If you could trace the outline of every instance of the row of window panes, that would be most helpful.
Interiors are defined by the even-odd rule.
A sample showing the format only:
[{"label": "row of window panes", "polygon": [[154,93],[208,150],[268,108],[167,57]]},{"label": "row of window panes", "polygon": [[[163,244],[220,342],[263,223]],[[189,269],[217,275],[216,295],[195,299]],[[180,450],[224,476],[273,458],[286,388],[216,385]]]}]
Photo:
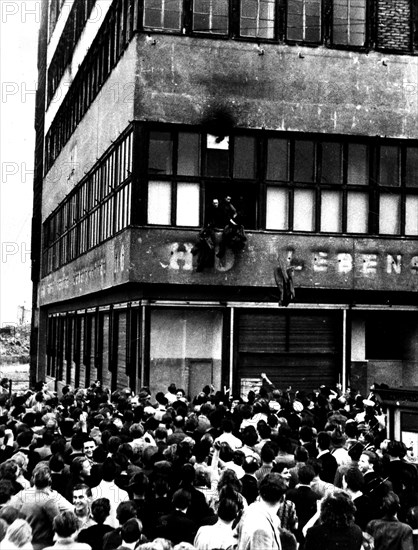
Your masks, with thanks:
[{"label": "row of window panes", "polygon": [[132,0],[118,0],[110,10],[95,42],[90,49],[80,68],[69,91],[63,101],[46,136],[45,145],[45,170],[48,171],[98,93],[101,87],[120,57],[125,47],[133,35],[136,1]]},{"label": "row of window panes", "polygon": [[44,224],[44,240],[46,249],[44,255],[44,274],[56,269],[107,239],[130,224],[131,186],[130,176],[132,169],[132,151],[133,135],[130,131],[121,142],[116,144],[81,182]]},{"label": "row of window panes", "polygon": [[49,27],[49,37],[51,36],[56,25],[56,24],[61,12],[63,4],[64,4],[65,0],[50,0],[49,7],[49,15],[48,19]]},{"label": "row of window panes", "polygon": [[53,271],[68,263],[130,225],[131,181],[120,187],[112,196],[108,198],[81,220],[77,222],[60,236],[45,249],[43,260],[43,276]]},{"label": "row of window panes", "polygon": [[95,0],[75,0],[55,52],[48,70],[48,102],[50,102],[57,88],[67,66],[70,61],[76,44],[87,21],[90,16]]},{"label": "row of window panes", "polygon": [[[367,4],[366,0],[332,0],[332,41],[333,45],[354,46],[364,46],[366,39],[366,20]],[[300,41],[310,43],[318,43],[322,42],[323,26],[322,0],[287,0],[285,12],[286,30],[286,39],[290,41]],[[243,37],[250,37],[264,39],[277,39],[276,28],[282,26],[277,24],[277,20],[281,15],[281,11],[277,10],[275,0],[242,0],[240,4],[239,35]],[[229,33],[229,22],[230,4],[229,0],[194,0],[193,5],[192,30],[196,32],[200,32],[224,35]],[[143,23],[145,28],[179,31],[183,28],[183,0],[144,0],[144,16]]]},{"label": "row of window panes", "polygon": [[[103,384],[110,388],[112,381],[112,373],[109,369],[109,365],[113,363],[115,389],[122,389],[130,386],[129,368],[128,362],[138,356],[136,352],[138,337],[137,332],[131,333],[132,323],[128,322],[128,318],[133,315],[138,315],[137,311],[132,311],[125,309],[120,309],[94,314],[81,312],[62,315],[48,316],[47,345],[47,375],[74,386],[86,387],[101,375]],[[135,357],[130,354],[133,348]],[[137,323],[133,327],[136,331]]]},{"label": "row of window panes", "polygon": [[[370,232],[370,210],[376,208],[378,213],[378,234],[418,235],[418,148],[389,145],[370,146],[365,143],[355,143],[274,138],[267,139],[264,148],[268,154],[262,171],[261,180],[257,181],[258,165],[262,164],[257,156],[257,142],[255,137],[241,136],[218,138],[208,135],[202,140],[198,133],[151,132],[149,148],[149,173],[147,223],[152,224],[190,226],[203,225],[200,218],[202,181],[181,181],[186,177],[217,177],[226,179],[233,201],[244,201],[250,228],[261,227],[256,221],[254,194],[265,203],[265,229],[319,232],[356,233],[365,234]],[[207,209],[221,188],[208,179],[204,184]],[[377,182],[371,175],[371,155],[377,158],[378,173]],[[265,191],[254,193],[259,183],[264,183]],[[176,175],[175,181],[168,179],[169,175]],[[374,198],[374,190],[378,190],[378,199]],[[237,182],[248,179],[248,184]]]},{"label": "row of window panes", "polygon": [[[94,99],[137,27],[138,0],[117,0],[112,7],[95,41],[88,53],[46,136],[45,166],[48,171]],[[288,0],[286,8],[287,28],[287,39],[293,41],[312,42],[317,43],[322,41],[322,4],[320,0]],[[333,19],[333,44],[359,46],[365,43],[366,13],[366,0],[334,0]],[[276,38],[274,29],[282,27],[276,22],[275,3],[269,0],[243,0],[240,7],[241,21],[241,36],[271,39]],[[223,35],[228,34],[230,5],[228,0],[195,0],[192,27],[194,31]],[[182,0],[144,0],[143,24],[146,29],[184,31]],[[58,85],[64,61],[59,63],[60,69],[55,77],[50,79],[49,94],[53,94]],[[52,63],[50,70],[51,74],[56,72]]]},{"label": "row of window panes", "polygon": [[[378,171],[377,181],[380,186],[418,188],[418,147],[367,143],[289,138],[284,137],[276,138],[272,137],[266,140],[267,158],[265,173],[262,178],[268,181],[306,183],[317,183],[335,185],[368,185],[373,182],[370,165],[371,148],[377,157]],[[239,179],[255,179],[259,160],[257,156],[257,138],[249,135],[223,136],[219,137],[191,132],[152,131],[150,135],[148,173],[153,176],[167,175],[232,177]]]},{"label": "row of window panes", "polygon": [[47,232],[47,244],[51,243],[73,225],[79,221],[95,208],[102,201],[130,177],[132,169],[132,147],[133,139],[131,131],[124,138],[113,147],[112,151],[104,156],[93,169],[91,173],[86,176],[49,219],[49,224]]}]

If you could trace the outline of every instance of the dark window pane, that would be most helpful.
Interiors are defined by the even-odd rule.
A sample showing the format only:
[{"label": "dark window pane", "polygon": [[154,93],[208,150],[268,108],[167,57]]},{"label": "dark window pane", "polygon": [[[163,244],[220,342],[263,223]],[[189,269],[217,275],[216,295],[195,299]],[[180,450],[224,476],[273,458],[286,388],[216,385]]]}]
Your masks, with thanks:
[{"label": "dark window pane", "polygon": [[156,174],[172,174],[172,142],[170,133],[166,132],[151,132],[150,136],[149,159],[149,172]]},{"label": "dark window pane", "polygon": [[322,145],[322,162],[321,183],[341,183],[341,143],[324,142]]},{"label": "dark window pane", "polygon": [[294,175],[294,181],[299,182],[313,182],[314,170],[314,144],[310,141],[295,141]]},{"label": "dark window pane", "polygon": [[350,144],[348,146],[348,159],[347,182],[348,184],[357,185],[367,185],[368,181],[368,150],[366,145],[360,144]]},{"label": "dark window pane", "polygon": [[406,175],[405,180],[406,186],[411,187],[418,187],[418,148],[414,147],[408,147],[406,151],[407,152],[406,159]]},{"label": "dark window pane", "polygon": [[382,146],[380,149],[380,175],[379,184],[387,186],[399,186],[399,154],[398,147],[394,146]]},{"label": "dark window pane", "polygon": [[268,180],[284,181],[288,181],[288,141],[285,139],[273,139],[268,140],[267,172],[266,176]]},{"label": "dark window pane", "polygon": [[252,179],[255,177],[255,139],[250,137],[236,137],[235,140],[234,169],[234,177]]},{"label": "dark window pane", "polygon": [[199,175],[200,169],[200,144],[199,135],[196,133],[187,133],[179,132],[178,159],[178,168],[177,173],[181,175],[194,176]]}]

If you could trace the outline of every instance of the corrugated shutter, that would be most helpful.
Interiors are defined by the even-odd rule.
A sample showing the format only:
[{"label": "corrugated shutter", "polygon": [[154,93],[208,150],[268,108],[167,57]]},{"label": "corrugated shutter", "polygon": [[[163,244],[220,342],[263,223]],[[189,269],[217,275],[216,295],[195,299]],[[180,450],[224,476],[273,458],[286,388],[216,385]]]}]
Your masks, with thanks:
[{"label": "corrugated shutter", "polygon": [[338,311],[298,312],[292,311],[251,311],[246,310],[237,313],[238,329],[238,378],[257,378],[263,371],[278,388],[284,389],[290,385],[295,389],[311,391],[322,384],[333,385],[337,379],[340,361],[341,319]]}]

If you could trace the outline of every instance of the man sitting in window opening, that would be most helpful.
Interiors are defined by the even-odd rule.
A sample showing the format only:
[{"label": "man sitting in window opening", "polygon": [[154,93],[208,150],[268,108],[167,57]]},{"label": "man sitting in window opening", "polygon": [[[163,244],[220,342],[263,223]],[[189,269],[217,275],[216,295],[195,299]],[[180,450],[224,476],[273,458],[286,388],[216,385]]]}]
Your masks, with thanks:
[{"label": "man sitting in window opening", "polygon": [[231,196],[226,195],[221,204],[217,198],[213,198],[206,220],[205,225],[199,235],[199,242],[192,248],[192,253],[197,256],[197,271],[201,271],[206,267],[213,267],[214,261],[214,252],[216,240],[216,231],[222,231],[222,234],[217,255],[218,258],[223,258],[228,247],[235,251],[243,250],[246,240],[243,227],[240,222],[238,213],[231,201]]},{"label": "man sitting in window opening", "polygon": [[243,227],[241,223],[236,209],[232,203],[230,195],[226,195],[222,204],[222,208],[224,213],[224,227],[217,257],[222,258],[225,254],[227,246],[228,247],[235,251],[243,250],[246,240]]}]

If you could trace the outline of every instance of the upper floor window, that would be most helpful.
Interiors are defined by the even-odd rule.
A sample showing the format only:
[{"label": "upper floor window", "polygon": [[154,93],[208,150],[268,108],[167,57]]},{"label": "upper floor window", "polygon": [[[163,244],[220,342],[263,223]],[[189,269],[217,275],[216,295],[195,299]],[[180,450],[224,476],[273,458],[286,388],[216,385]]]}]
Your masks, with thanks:
[{"label": "upper floor window", "polygon": [[332,34],[333,43],[337,45],[352,46],[364,46],[366,39],[366,0],[334,0],[333,5]]},{"label": "upper floor window", "polygon": [[204,32],[216,34],[228,34],[229,12],[229,0],[194,0],[193,9],[193,30],[199,32]]},{"label": "upper floor window", "polygon": [[321,39],[321,0],[288,0],[287,7],[287,40],[310,42],[319,42]]},{"label": "upper floor window", "polygon": [[144,0],[144,26],[159,29],[175,30],[179,31],[181,28],[182,0]]},{"label": "upper floor window", "polygon": [[240,32],[241,36],[250,37],[255,37],[267,39],[274,39],[275,5],[274,0],[241,0],[240,25]]}]

